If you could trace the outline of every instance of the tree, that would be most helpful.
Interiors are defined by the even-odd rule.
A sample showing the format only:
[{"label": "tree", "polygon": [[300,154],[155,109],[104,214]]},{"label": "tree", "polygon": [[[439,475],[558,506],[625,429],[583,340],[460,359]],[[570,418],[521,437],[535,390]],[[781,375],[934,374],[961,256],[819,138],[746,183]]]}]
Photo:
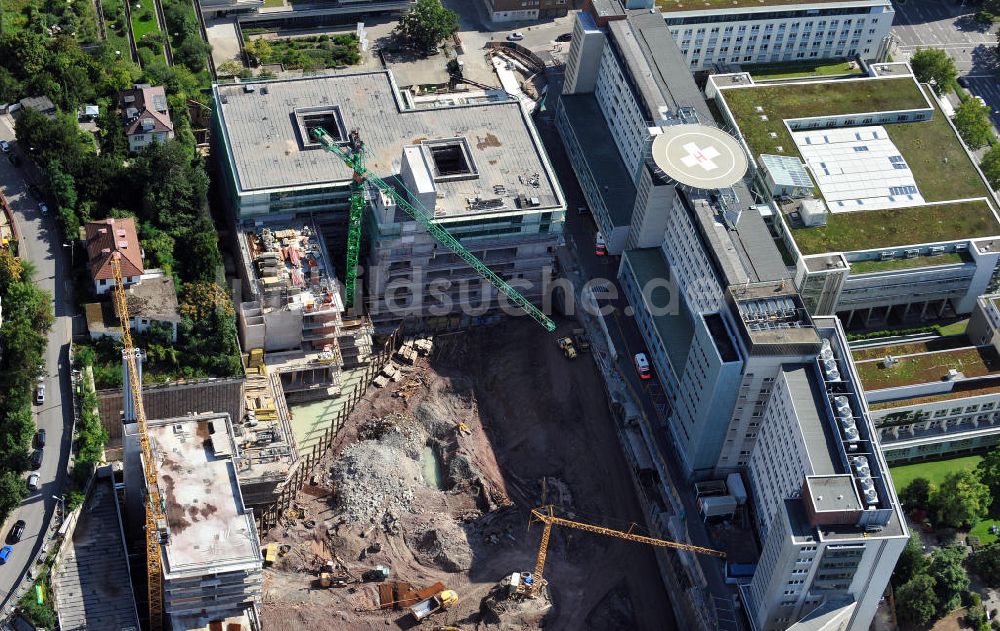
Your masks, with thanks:
[{"label": "tree", "polygon": [[893,584],[898,586],[906,583],[919,574],[925,573],[929,564],[929,561],[923,550],[919,537],[916,533],[912,533],[906,547],[897,562],[892,578]]},{"label": "tree", "polygon": [[965,554],[964,550],[957,546],[936,549],[931,556],[931,561],[928,567],[928,575],[934,577],[934,591],[938,616],[943,616],[959,605],[961,600],[961,595],[970,585],[969,577],[962,564]]},{"label": "tree", "polygon": [[938,490],[933,495],[931,501],[938,523],[957,528],[968,528],[986,516],[991,502],[990,489],[981,482],[976,472],[964,470],[948,474]]},{"label": "tree", "polygon": [[229,60],[224,62],[217,67],[217,74],[222,77],[241,76],[244,70],[245,70],[242,64],[235,60]]},{"label": "tree", "polygon": [[245,44],[244,48],[247,53],[256,60],[258,64],[265,64],[269,62],[273,54],[273,49],[270,43],[265,39],[261,38],[257,38]]},{"label": "tree", "polygon": [[992,587],[1000,586],[1000,544],[994,543],[977,552],[970,560],[970,565],[972,570],[983,579],[986,584]]},{"label": "tree", "polygon": [[50,191],[57,204],[62,208],[75,209],[78,198],[74,178],[63,170],[61,164],[56,160],[50,160],[46,169]]},{"label": "tree", "polygon": [[899,494],[900,501],[907,509],[926,508],[929,504],[929,499],[934,490],[933,486],[927,478],[917,477]]},{"label": "tree", "polygon": [[980,166],[985,176],[991,187],[995,190],[1000,189],[1000,143],[992,147],[983,157],[981,161]]},{"label": "tree", "polygon": [[953,61],[944,50],[930,48],[926,49],[919,49],[911,56],[910,64],[918,81],[928,83],[934,82],[934,89],[937,94],[944,94],[955,89],[958,72]]},{"label": "tree", "polygon": [[11,284],[20,281],[23,273],[23,267],[20,259],[13,255],[10,249],[0,249],[0,295],[5,295]]},{"label": "tree", "polygon": [[895,593],[897,615],[903,620],[919,626],[925,625],[933,619],[936,612],[935,579],[927,574],[920,574],[898,588]]},{"label": "tree", "polygon": [[975,150],[990,144],[994,137],[992,125],[990,118],[990,108],[982,104],[975,98],[969,98],[960,104],[956,111],[953,121],[960,135],[970,149]]},{"label": "tree", "polygon": [[174,57],[175,61],[182,64],[195,73],[202,71],[206,65],[206,58],[211,49],[209,45],[198,37],[187,37],[180,45],[173,49]]},{"label": "tree", "polygon": [[437,46],[441,41],[455,33],[459,27],[459,17],[457,13],[446,8],[441,4],[441,0],[418,0],[401,19],[395,31],[420,50],[429,51]]}]

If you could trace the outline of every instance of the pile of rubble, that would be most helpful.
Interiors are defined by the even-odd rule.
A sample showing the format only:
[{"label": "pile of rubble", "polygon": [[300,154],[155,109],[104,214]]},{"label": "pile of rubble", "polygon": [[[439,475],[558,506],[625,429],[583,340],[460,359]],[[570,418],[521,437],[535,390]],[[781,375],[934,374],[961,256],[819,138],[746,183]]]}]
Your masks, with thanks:
[{"label": "pile of rubble", "polygon": [[391,530],[391,524],[403,513],[410,511],[417,487],[424,485],[420,460],[422,447],[427,437],[418,424],[404,416],[397,414],[369,421],[362,429],[362,434],[367,437],[344,450],[331,469],[331,484],[336,492],[338,513],[351,524],[381,524]]},{"label": "pile of rubble", "polygon": [[470,569],[472,562],[472,554],[466,530],[450,516],[440,514],[420,515],[406,532],[406,541],[408,546],[425,565],[435,565],[448,572],[462,572]]}]

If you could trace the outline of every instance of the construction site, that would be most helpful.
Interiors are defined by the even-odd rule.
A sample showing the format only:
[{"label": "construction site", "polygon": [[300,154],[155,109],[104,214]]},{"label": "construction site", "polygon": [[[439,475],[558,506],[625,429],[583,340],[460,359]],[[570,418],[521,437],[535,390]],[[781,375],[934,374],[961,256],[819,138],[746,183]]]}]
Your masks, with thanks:
[{"label": "construction site", "polygon": [[484,629],[595,629],[676,628],[652,548],[597,529],[587,532],[561,523],[551,526],[541,590],[518,582],[538,576],[536,564],[545,527],[531,509],[551,504],[552,515],[639,536],[642,511],[629,478],[620,474],[626,467],[599,373],[589,358],[569,359],[549,333],[525,319],[475,331],[422,339],[396,355],[352,412],[345,426],[277,526],[264,535],[265,564],[261,616],[264,629],[281,627],[343,629],[408,628],[420,622],[411,607],[429,599],[431,628]]}]

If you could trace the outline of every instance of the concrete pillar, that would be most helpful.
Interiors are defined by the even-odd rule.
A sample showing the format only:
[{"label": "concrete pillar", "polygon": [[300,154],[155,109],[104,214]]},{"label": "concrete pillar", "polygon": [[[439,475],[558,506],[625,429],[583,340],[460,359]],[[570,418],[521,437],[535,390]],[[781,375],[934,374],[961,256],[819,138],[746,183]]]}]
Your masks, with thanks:
[{"label": "concrete pillar", "polygon": [[865,325],[866,327],[870,325],[870,321],[874,307],[870,307],[868,310],[865,320]]},{"label": "concrete pillar", "polygon": [[924,301],[921,311],[920,315],[920,319],[922,320],[926,317],[925,316],[929,303],[929,301]]},{"label": "concrete pillar", "polygon": [[940,318],[943,314],[948,303],[947,299],[943,299],[941,302],[941,306],[938,310],[938,312],[937,316]]},{"label": "concrete pillar", "polygon": [[848,315],[846,322],[844,325],[844,329],[849,329],[854,317],[855,311],[856,310],[851,310]]},{"label": "concrete pillar", "polygon": [[902,320],[905,321],[909,313],[912,303],[907,303],[904,309],[904,311],[902,315]]}]

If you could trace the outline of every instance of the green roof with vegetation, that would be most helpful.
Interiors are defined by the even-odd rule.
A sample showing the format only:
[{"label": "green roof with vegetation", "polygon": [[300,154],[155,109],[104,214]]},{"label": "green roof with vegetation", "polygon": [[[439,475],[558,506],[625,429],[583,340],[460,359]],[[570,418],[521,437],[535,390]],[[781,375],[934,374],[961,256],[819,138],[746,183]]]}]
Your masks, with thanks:
[{"label": "green roof with vegetation", "polygon": [[822,76],[863,75],[863,72],[856,63],[846,60],[811,60],[781,63],[759,64],[740,64],[741,71],[750,73],[755,81],[782,79],[804,78]]},{"label": "green roof with vegetation", "polygon": [[[801,4],[801,0],[656,0],[656,5],[664,12],[694,11],[717,10],[729,8],[738,9],[738,8],[780,6]],[[830,0],[836,2],[849,0]]]},{"label": "green roof with vegetation", "polygon": [[828,214],[826,226],[810,228],[806,227],[791,228],[791,233],[801,252],[806,255],[840,251],[852,251],[903,246],[912,244],[945,241],[950,239],[983,237],[1000,234],[1000,224],[986,201],[978,201],[948,203],[935,205]]},{"label": "green roof with vegetation", "polygon": [[893,355],[897,361],[890,367],[884,366],[884,359],[873,359],[855,363],[857,370],[865,390],[875,390],[943,381],[951,368],[961,372],[967,378],[981,377],[993,374],[1000,370],[1000,356],[992,346],[974,347],[904,356],[900,357],[895,348],[891,346],[882,348],[884,355]]},{"label": "green roof with vegetation", "polygon": [[856,362],[872,359],[880,359],[890,354],[896,356],[909,355],[967,347],[971,344],[966,336],[952,336],[950,337],[940,337],[917,342],[910,342],[902,344],[892,344],[852,349],[852,356]]},{"label": "green roof with vegetation", "polygon": [[[720,91],[754,157],[767,153],[801,157],[784,120],[817,116],[926,108],[928,100],[935,107],[934,115],[930,121],[884,124],[885,129],[911,169],[918,189],[926,202],[947,202],[951,200],[989,198],[989,191],[945,116],[910,78],[839,80],[820,82],[724,88]],[[803,255],[843,251],[854,251],[995,235],[1000,234],[1000,224],[987,201],[946,203],[938,205],[828,214],[826,226],[809,228],[794,225],[790,232]]]},{"label": "green roof with vegetation", "polygon": [[919,256],[911,258],[895,258],[884,261],[880,259],[850,262],[851,272],[855,274],[882,272],[894,270],[957,264],[966,262],[966,257],[959,253],[951,252],[928,256]]}]

